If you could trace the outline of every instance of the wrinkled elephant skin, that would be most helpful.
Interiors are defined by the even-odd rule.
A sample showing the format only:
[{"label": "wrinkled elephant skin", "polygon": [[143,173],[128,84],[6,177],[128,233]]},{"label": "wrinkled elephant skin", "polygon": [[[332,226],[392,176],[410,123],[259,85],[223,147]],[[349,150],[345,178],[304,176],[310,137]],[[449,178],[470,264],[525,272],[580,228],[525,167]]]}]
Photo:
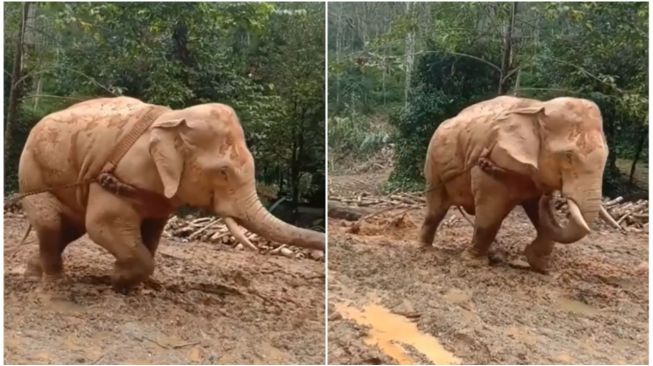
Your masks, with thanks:
[{"label": "wrinkled elephant skin", "polygon": [[[39,252],[28,261],[27,275],[60,276],[63,268],[61,255],[67,244],[87,232],[92,240],[106,249],[116,258],[112,279],[116,288],[127,288],[144,280],[153,272],[155,252],[168,217],[180,204],[209,209],[225,219],[232,231],[241,231],[240,225],[270,240],[309,248],[324,249],[324,234],[289,225],[271,215],[262,205],[256,193],[253,158],[245,143],[244,133],[234,109],[222,104],[204,104],[178,110],[147,104],[133,98],[119,97],[89,100],[44,117],[30,132],[19,163],[19,184],[21,193],[62,186],[98,176],[119,139],[129,132],[149,107],[160,108],[160,113],[146,132],[140,136],[116,166],[114,174],[121,182],[154,194],[169,204],[156,205],[153,200],[136,200],[113,194],[95,183],[36,194],[22,199],[25,212],[39,239]],[[239,232],[235,232],[236,237],[245,237]]]},{"label": "wrinkled elephant skin", "polygon": [[[424,173],[427,183],[427,213],[420,234],[421,243],[429,247],[432,243],[438,226],[451,205],[461,206],[468,212],[476,215],[472,246],[464,253],[466,258],[485,258],[503,220],[516,205],[522,205],[537,230],[537,236],[525,251],[528,262],[535,271],[547,272],[548,260],[554,242],[571,243],[579,240],[589,233],[589,224],[598,217],[601,206],[603,172],[607,159],[608,149],[604,135],[600,110],[594,103],[588,100],[564,97],[543,101],[506,96],[502,96],[472,105],[439,126],[433,135],[428,148]],[[569,222],[563,227],[555,220],[550,207],[550,194],[559,190],[569,205]]]}]

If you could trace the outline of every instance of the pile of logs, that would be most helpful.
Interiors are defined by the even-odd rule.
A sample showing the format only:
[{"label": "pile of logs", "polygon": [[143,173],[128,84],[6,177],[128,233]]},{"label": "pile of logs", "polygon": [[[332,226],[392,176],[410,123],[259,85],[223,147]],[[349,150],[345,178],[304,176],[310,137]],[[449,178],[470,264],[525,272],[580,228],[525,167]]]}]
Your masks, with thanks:
[{"label": "pile of logs", "polygon": [[374,196],[364,193],[349,197],[329,194],[328,211],[329,217],[353,221],[378,215],[389,210],[400,209],[406,210],[414,208],[421,208],[425,206],[425,200],[422,193],[403,193],[393,194],[386,196]]},{"label": "pile of logs", "polygon": [[648,200],[642,199],[636,201],[622,202],[624,197],[618,197],[611,200],[604,200],[603,205],[611,216],[612,216],[621,227],[637,231],[648,230],[648,221],[649,215]]},{"label": "pile of logs", "polygon": [[[233,246],[240,250],[247,250],[233,236],[222,219],[215,217],[202,217],[198,218],[191,216],[180,217],[175,215],[169,220],[164,229],[163,237],[173,238],[177,241],[185,242],[200,241]],[[310,258],[316,260],[323,260],[324,252],[317,250],[309,250],[272,242],[256,234],[245,231],[245,235],[254,246],[256,246],[260,252],[265,253],[280,255],[291,258]]]},{"label": "pile of logs", "polygon": [[[199,217],[187,216],[181,217],[176,215],[171,217],[164,228],[163,237],[173,239],[178,242],[185,242],[200,241],[233,246],[240,250],[248,250],[235,239],[221,218],[213,217]],[[298,248],[270,241],[255,234],[245,231],[245,235],[249,240],[261,253],[285,256],[289,258],[310,258],[316,260],[323,260],[325,254],[321,251]],[[4,207],[4,213],[5,217],[25,217],[19,201],[17,202],[11,202]]]},{"label": "pile of logs", "polygon": [[425,199],[423,194],[419,193],[402,193],[392,194],[385,196],[373,196],[364,192],[354,196],[345,197],[332,194],[329,195],[329,200],[340,202],[349,206],[354,205],[360,207],[377,206],[407,206],[405,205],[416,206],[418,205],[423,206],[425,203]]},{"label": "pile of logs", "polygon": [[[399,209],[422,208],[426,205],[423,193],[401,193],[384,196],[374,196],[362,193],[351,196],[340,196],[331,194],[329,198],[329,217],[354,221],[384,212],[388,209]],[[631,231],[643,231],[648,230],[648,200],[641,200],[624,202],[623,196],[613,199],[605,198],[602,205],[622,230]],[[558,196],[554,196],[554,206],[557,211],[564,216],[567,212],[566,201]]]}]

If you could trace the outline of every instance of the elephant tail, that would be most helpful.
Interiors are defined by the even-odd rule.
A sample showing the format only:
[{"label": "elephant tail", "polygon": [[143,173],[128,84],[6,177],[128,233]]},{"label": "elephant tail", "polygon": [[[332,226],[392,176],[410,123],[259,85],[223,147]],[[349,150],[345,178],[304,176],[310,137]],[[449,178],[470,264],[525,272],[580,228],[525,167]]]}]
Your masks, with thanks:
[{"label": "elephant tail", "polygon": [[465,213],[461,206],[456,206],[459,211],[461,214],[472,227],[474,227],[474,223],[468,215],[468,214]]},{"label": "elephant tail", "polygon": [[19,244],[19,246],[24,244],[24,243],[29,235],[30,231],[31,233],[32,225],[30,224],[28,224],[28,226]]}]

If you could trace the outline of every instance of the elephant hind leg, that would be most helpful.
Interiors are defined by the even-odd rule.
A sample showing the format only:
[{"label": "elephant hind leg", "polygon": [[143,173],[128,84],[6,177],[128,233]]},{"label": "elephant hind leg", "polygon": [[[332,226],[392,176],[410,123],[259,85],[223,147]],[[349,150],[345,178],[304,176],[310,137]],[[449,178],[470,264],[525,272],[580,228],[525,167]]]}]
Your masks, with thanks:
[{"label": "elephant hind leg", "polygon": [[65,212],[65,208],[52,193],[42,193],[24,199],[23,206],[30,222],[37,236],[40,249],[28,259],[27,268],[25,274],[28,276],[41,277],[44,272],[47,276],[57,277],[63,273],[62,253],[68,244],[82,236],[85,231],[82,224],[76,222]]},{"label": "elephant hind leg", "polygon": [[433,242],[438,226],[446,214],[450,205],[444,186],[440,186],[426,192],[426,202],[427,210],[420,234],[420,243],[424,246],[431,246]]},{"label": "elephant hind leg", "polygon": [[542,273],[548,273],[548,268],[550,255],[554,247],[554,241],[544,236],[539,228],[539,217],[538,206],[539,198],[538,198],[524,202],[522,205],[527,215],[537,230],[537,236],[526,248],[524,253],[530,266],[534,271]]},{"label": "elephant hind leg", "polygon": [[152,254],[144,244],[141,232],[141,218],[134,208],[127,202],[102,189],[96,184],[92,184],[89,191],[89,198],[86,219],[87,230],[92,240],[109,251],[116,259],[112,276],[112,282],[115,290],[125,290],[145,280],[153,273],[154,265]]}]

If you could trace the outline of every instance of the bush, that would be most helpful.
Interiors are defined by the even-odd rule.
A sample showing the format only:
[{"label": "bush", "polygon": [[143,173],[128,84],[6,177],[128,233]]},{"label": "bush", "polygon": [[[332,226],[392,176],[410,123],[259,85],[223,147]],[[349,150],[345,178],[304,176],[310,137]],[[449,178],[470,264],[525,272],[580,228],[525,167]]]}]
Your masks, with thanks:
[{"label": "bush", "polygon": [[5,173],[4,189],[6,193],[14,192],[18,190],[18,166],[23,147],[30,132],[34,125],[49,113],[48,108],[40,108],[35,110],[30,108],[23,108],[19,110],[17,122],[14,126],[13,143],[13,148],[5,151],[4,161]]},{"label": "bush", "polygon": [[341,158],[349,156],[354,156],[358,158],[366,157],[378,151],[384,146],[389,143],[390,138],[388,133],[378,127],[371,124],[368,118],[355,114],[350,117],[334,117],[329,120],[329,127],[328,131],[330,152],[335,155],[334,158]]},{"label": "bush", "polygon": [[395,134],[391,137],[396,144],[394,169],[387,185],[388,189],[412,190],[423,187],[423,166],[429,141],[437,127],[445,120],[454,116],[465,107],[493,96],[496,91],[495,71],[473,59],[436,53],[430,53],[422,56],[416,60],[416,66],[413,76],[413,85],[408,106],[392,116],[391,123],[395,128]]}]

